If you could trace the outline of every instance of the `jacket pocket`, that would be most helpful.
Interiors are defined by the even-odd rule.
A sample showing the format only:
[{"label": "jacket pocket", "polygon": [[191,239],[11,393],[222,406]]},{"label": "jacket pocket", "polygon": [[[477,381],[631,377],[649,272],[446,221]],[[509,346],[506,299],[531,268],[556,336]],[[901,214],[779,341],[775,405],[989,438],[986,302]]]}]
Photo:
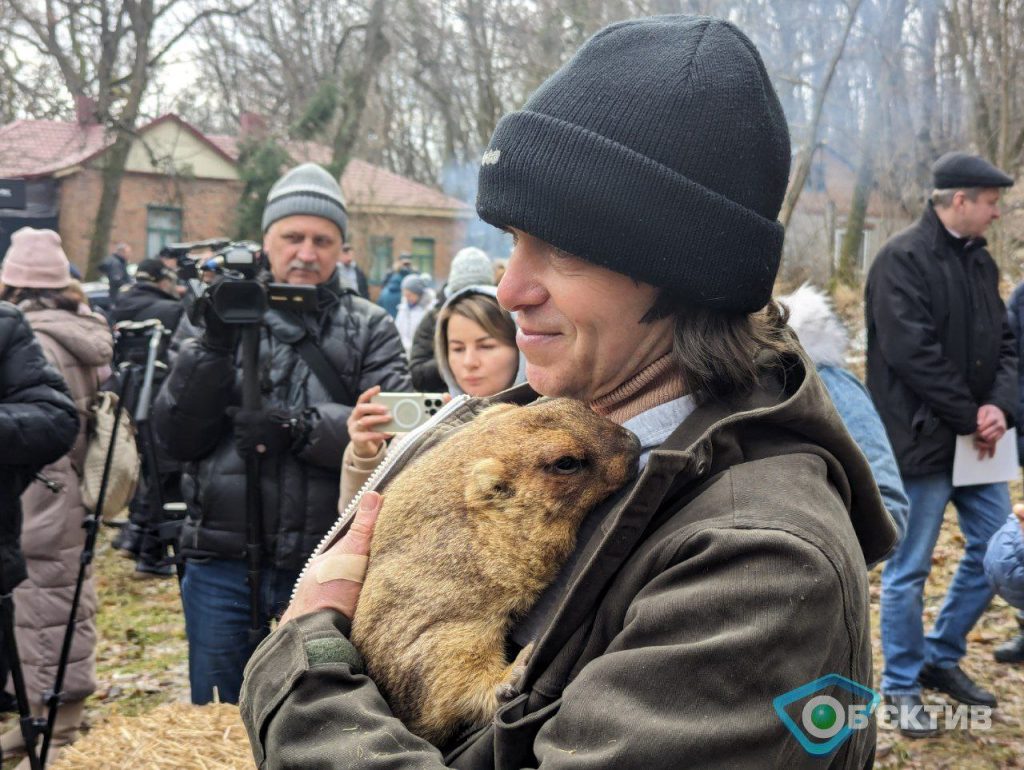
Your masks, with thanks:
[{"label": "jacket pocket", "polygon": [[494,730],[495,770],[511,770],[526,767],[535,767],[538,763],[534,750],[534,745],[537,734],[543,725],[557,714],[561,703],[561,697],[534,711],[526,713],[529,693],[523,693],[497,710],[494,720]]},{"label": "jacket pocket", "polygon": [[928,404],[921,403],[913,415],[911,422],[911,430],[915,436],[929,436],[939,427],[940,421]]}]

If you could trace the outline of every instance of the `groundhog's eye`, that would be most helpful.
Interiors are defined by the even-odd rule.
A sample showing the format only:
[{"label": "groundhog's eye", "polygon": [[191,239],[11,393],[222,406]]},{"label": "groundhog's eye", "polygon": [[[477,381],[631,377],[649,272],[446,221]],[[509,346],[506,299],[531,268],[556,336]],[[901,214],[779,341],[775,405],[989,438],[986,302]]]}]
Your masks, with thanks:
[{"label": "groundhog's eye", "polygon": [[584,467],[585,461],[582,459],[570,456],[563,456],[550,465],[550,469],[557,474],[567,475],[576,473]]}]

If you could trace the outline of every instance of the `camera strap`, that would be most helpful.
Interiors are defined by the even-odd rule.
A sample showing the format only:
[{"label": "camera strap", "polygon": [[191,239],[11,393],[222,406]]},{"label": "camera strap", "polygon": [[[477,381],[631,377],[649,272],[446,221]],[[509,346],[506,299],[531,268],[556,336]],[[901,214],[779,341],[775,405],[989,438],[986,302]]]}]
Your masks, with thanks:
[{"label": "camera strap", "polygon": [[322,350],[308,334],[295,343],[297,351],[335,402],[348,406],[353,406],[356,402],[356,397],[346,385],[334,367],[326,357]]}]

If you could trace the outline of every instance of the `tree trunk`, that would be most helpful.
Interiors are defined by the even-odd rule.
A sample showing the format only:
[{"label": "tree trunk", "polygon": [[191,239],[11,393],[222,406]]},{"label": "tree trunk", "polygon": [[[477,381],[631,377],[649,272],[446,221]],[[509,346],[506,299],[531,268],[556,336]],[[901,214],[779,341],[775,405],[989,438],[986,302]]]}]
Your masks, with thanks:
[{"label": "tree trunk", "polygon": [[859,257],[863,249],[863,232],[870,195],[874,185],[875,131],[878,121],[870,119],[866,122],[864,134],[862,138],[863,154],[849,213],[846,222],[846,229],[841,245],[835,281],[844,285],[854,287],[858,285]]},{"label": "tree trunk", "polygon": [[855,20],[862,0],[856,0],[850,10],[839,44],[832,56],[817,92],[807,138],[798,155],[793,174],[783,204],[779,219],[785,228],[788,225],[806,182],[813,160],[814,152],[817,147],[817,137],[827,95],[838,64],[844,53],[851,29]]},{"label": "tree trunk", "polygon": [[90,242],[86,275],[87,280],[95,280],[98,273],[98,266],[108,253],[110,245],[110,235],[120,195],[120,188],[128,155],[133,139],[131,134],[120,131],[114,144],[102,156],[102,186],[99,205],[94,223]]},{"label": "tree trunk", "polygon": [[332,174],[339,177],[348,163],[357,140],[360,125],[370,87],[379,66],[391,49],[383,30],[388,0],[374,0],[365,32],[362,66],[348,78],[341,95],[342,114],[332,142],[332,159],[329,169]]}]

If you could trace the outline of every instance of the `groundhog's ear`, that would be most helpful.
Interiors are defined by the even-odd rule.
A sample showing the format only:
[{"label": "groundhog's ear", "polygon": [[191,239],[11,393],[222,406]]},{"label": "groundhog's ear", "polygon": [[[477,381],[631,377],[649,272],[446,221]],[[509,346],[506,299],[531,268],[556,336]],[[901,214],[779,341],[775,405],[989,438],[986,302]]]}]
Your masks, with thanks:
[{"label": "groundhog's ear", "polygon": [[485,458],[475,463],[471,469],[466,491],[467,503],[481,497],[488,498],[496,496],[507,497],[513,492],[506,478],[505,467],[497,458]]}]

